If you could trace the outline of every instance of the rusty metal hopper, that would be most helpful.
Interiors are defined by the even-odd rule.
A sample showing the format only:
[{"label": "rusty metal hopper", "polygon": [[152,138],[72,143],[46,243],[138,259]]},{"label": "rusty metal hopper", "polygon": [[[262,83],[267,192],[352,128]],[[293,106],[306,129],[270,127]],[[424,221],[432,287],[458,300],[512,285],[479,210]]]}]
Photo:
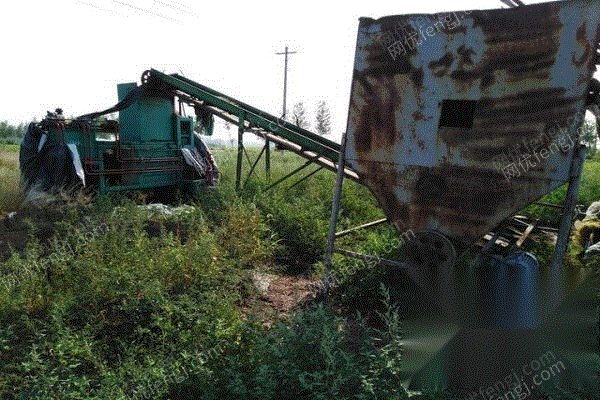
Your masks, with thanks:
[{"label": "rusty metal hopper", "polygon": [[588,88],[597,60],[597,45],[599,41],[600,3],[596,0],[575,0],[545,3],[509,9],[391,16],[378,19],[360,18],[348,120],[346,160],[375,195],[389,218],[399,230],[434,230],[464,243],[473,243],[509,216],[568,181],[573,149],[578,145],[577,130],[584,118]]}]

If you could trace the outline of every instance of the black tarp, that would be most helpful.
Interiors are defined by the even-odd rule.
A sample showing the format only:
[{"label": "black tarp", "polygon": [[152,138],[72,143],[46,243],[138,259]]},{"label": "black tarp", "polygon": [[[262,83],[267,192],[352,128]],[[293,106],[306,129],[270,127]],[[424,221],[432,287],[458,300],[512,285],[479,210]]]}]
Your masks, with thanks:
[{"label": "black tarp", "polygon": [[44,122],[38,124],[34,123],[29,124],[27,131],[20,148],[20,156],[19,154],[21,172],[27,191],[33,186],[39,187],[39,190],[47,191],[53,188],[70,187],[80,182],[76,174],[71,154],[60,133],[52,130],[45,129]]}]

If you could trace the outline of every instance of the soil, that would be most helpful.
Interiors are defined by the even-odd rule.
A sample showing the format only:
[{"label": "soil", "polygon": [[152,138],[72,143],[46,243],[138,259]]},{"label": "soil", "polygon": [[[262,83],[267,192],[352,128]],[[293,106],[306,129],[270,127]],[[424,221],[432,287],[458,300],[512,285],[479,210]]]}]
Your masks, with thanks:
[{"label": "soil", "polygon": [[320,280],[316,278],[304,275],[295,276],[287,275],[279,275],[257,272],[252,272],[252,282],[258,293],[258,296],[254,302],[245,304],[240,307],[243,313],[247,315],[255,314],[265,326],[269,327],[279,318],[288,318],[294,310],[301,307],[314,300],[318,295],[320,287]]},{"label": "soil", "polygon": [[57,223],[64,217],[61,212],[54,210],[45,210],[30,208],[11,213],[0,220],[0,261],[5,261],[12,256],[13,251],[20,252],[24,251],[28,242],[34,237],[41,242],[46,241],[52,237],[58,229]]}]

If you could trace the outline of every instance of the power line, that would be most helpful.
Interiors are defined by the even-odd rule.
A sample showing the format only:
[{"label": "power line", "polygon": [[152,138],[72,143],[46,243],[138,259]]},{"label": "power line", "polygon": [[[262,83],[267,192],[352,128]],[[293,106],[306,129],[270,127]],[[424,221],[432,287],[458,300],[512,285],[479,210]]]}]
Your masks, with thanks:
[{"label": "power line", "polygon": [[159,13],[154,12],[150,10],[144,9],[140,7],[136,6],[116,0],[113,0],[113,2],[141,11],[161,18],[173,21],[180,22],[180,23],[183,21],[176,19],[172,18]]},{"label": "power line", "polygon": [[194,13],[188,8],[187,10],[158,0],[154,0],[155,2],[163,5],[170,8],[181,12],[186,14],[187,15],[192,15],[196,16],[198,15]]},{"label": "power line", "polygon": [[113,10],[102,8],[94,4],[89,3],[81,1],[79,1],[77,2],[88,6],[93,7],[97,9],[115,14],[122,16],[124,16],[124,15]]}]

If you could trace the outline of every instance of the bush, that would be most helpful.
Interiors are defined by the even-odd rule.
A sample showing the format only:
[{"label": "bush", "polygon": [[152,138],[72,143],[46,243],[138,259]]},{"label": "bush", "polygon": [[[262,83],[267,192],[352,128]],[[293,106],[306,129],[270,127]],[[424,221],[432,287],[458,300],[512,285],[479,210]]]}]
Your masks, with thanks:
[{"label": "bush", "polygon": [[[197,388],[192,396],[184,396],[177,399],[212,399],[223,398],[242,399],[279,400],[304,398],[309,399],[404,399],[406,395],[399,378],[399,367],[401,355],[401,332],[396,310],[389,300],[389,293],[383,289],[384,303],[387,311],[382,317],[386,322],[386,330],[376,331],[356,322],[334,316],[330,310],[321,304],[294,315],[290,321],[283,321],[266,333],[251,335],[255,341],[251,346],[252,352],[246,364],[240,365],[239,349],[234,349],[208,365],[213,382]],[[383,345],[374,346],[374,338],[381,340]]]},{"label": "bush", "polygon": [[5,363],[0,371],[0,398],[14,398],[19,393],[28,398],[118,398],[130,395],[142,377],[157,379],[175,364],[187,361],[183,355],[199,351],[198,344],[233,338],[241,325],[239,313],[232,304],[240,298],[238,283],[243,279],[219,246],[214,233],[199,210],[157,221],[162,234],[154,236],[148,233],[147,214],[133,203],[109,213],[83,217],[80,212],[65,213],[66,218],[82,218],[69,229],[57,231],[53,239],[43,243],[32,237],[23,256],[16,253],[2,265],[3,279],[0,292],[2,358]]},{"label": "bush", "polygon": [[262,215],[254,204],[247,204],[237,199],[226,209],[222,223],[217,233],[220,246],[227,251],[228,257],[237,260],[242,267],[255,266],[260,266],[271,261],[274,247],[276,241],[274,235],[270,233],[269,229],[263,221]]}]

